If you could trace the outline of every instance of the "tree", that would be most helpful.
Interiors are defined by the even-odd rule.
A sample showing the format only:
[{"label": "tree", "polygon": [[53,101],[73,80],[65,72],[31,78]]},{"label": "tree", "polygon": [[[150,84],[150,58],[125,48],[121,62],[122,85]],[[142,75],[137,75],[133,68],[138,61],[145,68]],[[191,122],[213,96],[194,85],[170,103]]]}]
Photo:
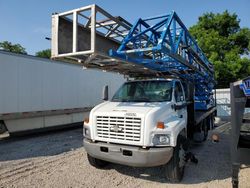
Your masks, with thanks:
[{"label": "tree", "polygon": [[229,83],[243,78],[250,75],[250,60],[247,55],[249,54],[250,48],[250,28],[240,28],[240,21],[236,14],[231,14],[227,11],[222,12],[224,13],[218,14],[210,13],[206,13],[199,17],[198,23],[190,28],[189,30],[192,36],[197,40],[198,44],[211,62],[214,64],[215,70],[215,76],[218,83],[217,86],[218,88],[229,87]]},{"label": "tree", "polygon": [[39,57],[46,58],[50,58],[51,56],[51,50],[49,49],[45,49],[47,50],[44,50],[36,52],[36,56]]},{"label": "tree", "polygon": [[23,47],[19,44],[11,44],[13,43],[6,41],[2,41],[4,42],[0,42],[0,49],[2,49],[6,51],[17,53],[22,54],[27,54],[27,52],[26,52],[24,47]]}]

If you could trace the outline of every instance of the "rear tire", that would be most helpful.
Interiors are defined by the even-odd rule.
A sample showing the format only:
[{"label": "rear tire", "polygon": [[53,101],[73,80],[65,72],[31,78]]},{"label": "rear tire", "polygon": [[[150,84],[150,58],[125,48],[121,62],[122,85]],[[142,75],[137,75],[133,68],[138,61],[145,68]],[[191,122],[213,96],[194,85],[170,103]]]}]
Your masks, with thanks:
[{"label": "rear tire", "polygon": [[100,169],[106,167],[109,163],[109,162],[98,159],[97,159],[93,157],[88,154],[87,153],[87,157],[90,164],[95,167]]},{"label": "rear tire", "polygon": [[208,124],[209,118],[208,120],[209,116],[207,119],[203,120],[203,125],[202,129],[204,136],[203,141],[206,141],[208,136]]},{"label": "rear tire", "polygon": [[211,115],[211,125],[210,126],[212,131],[214,129],[215,125],[215,116],[213,115]]},{"label": "rear tire", "polygon": [[183,177],[185,165],[185,152],[183,148],[183,145],[182,140],[180,135],[177,140],[177,144],[175,148],[174,147],[173,155],[170,161],[165,165],[165,169],[166,179],[173,183],[176,183],[181,181]]},{"label": "rear tire", "polygon": [[198,126],[196,132],[194,132],[193,137],[194,142],[199,143],[201,143],[207,140],[208,134],[208,128],[207,121],[209,120],[205,119],[201,121],[199,125],[196,126]]}]

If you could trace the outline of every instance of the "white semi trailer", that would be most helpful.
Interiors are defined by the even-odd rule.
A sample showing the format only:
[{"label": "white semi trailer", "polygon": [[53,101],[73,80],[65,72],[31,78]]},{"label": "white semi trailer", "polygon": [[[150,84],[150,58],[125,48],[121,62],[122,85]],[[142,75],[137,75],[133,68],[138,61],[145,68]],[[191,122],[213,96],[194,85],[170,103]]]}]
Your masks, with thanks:
[{"label": "white semi trailer", "polygon": [[44,130],[52,128],[60,128],[66,126],[70,126],[83,121],[84,117],[87,117],[92,107],[101,102],[101,97],[100,95],[103,85],[107,84],[111,86],[111,93],[124,81],[123,76],[116,74],[95,70],[83,70],[81,66],[54,61],[48,59],[40,58],[32,56],[16,54],[8,52],[0,51],[0,132],[7,130],[10,134],[27,133],[36,130]]}]

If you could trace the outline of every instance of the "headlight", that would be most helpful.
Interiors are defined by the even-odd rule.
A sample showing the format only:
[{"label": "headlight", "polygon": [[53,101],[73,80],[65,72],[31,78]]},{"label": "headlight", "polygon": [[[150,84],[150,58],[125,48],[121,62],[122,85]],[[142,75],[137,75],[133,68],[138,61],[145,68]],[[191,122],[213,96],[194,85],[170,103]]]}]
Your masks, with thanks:
[{"label": "headlight", "polygon": [[89,135],[89,130],[85,128],[85,135],[89,136],[87,135]]},{"label": "headlight", "polygon": [[170,143],[170,135],[164,134],[156,134],[153,138],[153,144],[156,145],[169,145]]},{"label": "headlight", "polygon": [[89,138],[90,136],[90,130],[89,129],[84,127],[83,129],[83,133],[84,137],[85,137]]}]

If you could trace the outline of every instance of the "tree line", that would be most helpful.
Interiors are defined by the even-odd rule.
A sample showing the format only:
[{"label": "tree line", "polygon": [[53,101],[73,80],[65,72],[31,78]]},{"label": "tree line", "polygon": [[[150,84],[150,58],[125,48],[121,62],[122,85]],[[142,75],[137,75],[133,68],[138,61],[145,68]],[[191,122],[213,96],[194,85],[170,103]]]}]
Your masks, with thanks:
[{"label": "tree line", "polygon": [[[198,18],[198,22],[194,25],[189,28],[190,33],[196,40],[198,44],[206,55],[208,57],[209,61],[213,63],[215,70],[215,77],[217,81],[217,88],[228,88],[230,83],[244,78],[250,75],[250,60],[249,56],[250,48],[250,29],[245,27],[246,28],[240,28],[240,20],[235,13],[231,14],[227,11],[222,12],[224,13],[205,13]],[[2,41],[4,42],[0,42],[0,49],[6,50],[12,52],[24,54],[27,54],[24,47],[19,44],[13,44],[7,41]],[[51,58],[51,53],[50,49],[46,49],[36,53],[36,56],[46,58]]]},{"label": "tree line", "polygon": [[[11,52],[21,54],[27,55],[26,49],[19,44],[12,44],[11,42],[7,41],[3,41],[1,42],[0,43],[0,49]],[[36,52],[35,56],[45,58],[50,58],[51,56],[51,51],[50,49],[46,49],[44,50],[43,50]]]},{"label": "tree line", "polygon": [[231,14],[227,11],[222,12],[224,13],[218,14],[210,13],[206,13],[199,17],[197,23],[189,29],[192,36],[196,39],[198,44],[206,55],[208,57],[209,61],[213,63],[215,70],[215,77],[217,81],[217,88],[228,88],[230,83],[244,78],[250,75],[250,60],[249,56],[250,46],[250,28],[241,28],[239,24],[240,20],[236,14]]}]

